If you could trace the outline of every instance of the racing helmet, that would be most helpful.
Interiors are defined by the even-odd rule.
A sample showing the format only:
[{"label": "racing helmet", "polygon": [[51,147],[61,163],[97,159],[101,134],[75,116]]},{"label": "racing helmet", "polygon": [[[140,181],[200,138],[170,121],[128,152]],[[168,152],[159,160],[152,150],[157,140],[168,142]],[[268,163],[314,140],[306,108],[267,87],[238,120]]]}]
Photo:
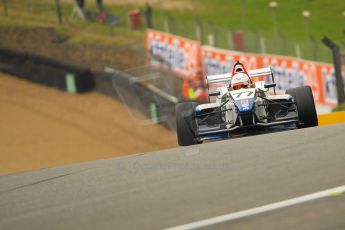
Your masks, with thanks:
[{"label": "racing helmet", "polygon": [[231,80],[231,81],[230,85],[233,90],[237,90],[242,88],[246,88],[250,87],[250,79],[248,75],[240,72],[241,73],[238,73],[234,74]]},{"label": "racing helmet", "polygon": [[234,65],[232,71],[232,76],[233,76],[237,73],[243,73],[248,74],[245,67],[244,66],[241,62],[237,61]]}]

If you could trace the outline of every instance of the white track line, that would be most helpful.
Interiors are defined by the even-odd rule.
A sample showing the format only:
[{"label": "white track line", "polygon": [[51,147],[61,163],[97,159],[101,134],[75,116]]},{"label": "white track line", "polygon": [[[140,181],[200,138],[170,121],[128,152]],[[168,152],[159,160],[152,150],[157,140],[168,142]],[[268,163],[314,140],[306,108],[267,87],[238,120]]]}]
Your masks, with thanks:
[{"label": "white track line", "polygon": [[262,213],[282,208],[310,201],[326,197],[332,196],[339,195],[345,192],[345,185],[326,190],[306,195],[274,203],[258,207],[237,212],[223,215],[186,224],[166,229],[169,230],[175,230],[194,229],[212,225],[224,222],[242,218]]}]

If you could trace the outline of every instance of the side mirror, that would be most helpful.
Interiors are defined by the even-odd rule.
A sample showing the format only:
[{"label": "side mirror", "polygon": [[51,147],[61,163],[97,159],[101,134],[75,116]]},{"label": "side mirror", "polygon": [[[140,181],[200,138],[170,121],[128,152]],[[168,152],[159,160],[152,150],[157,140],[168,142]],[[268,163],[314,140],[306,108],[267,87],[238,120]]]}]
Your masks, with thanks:
[{"label": "side mirror", "polygon": [[219,96],[220,94],[220,92],[216,90],[209,90],[209,96]]},{"label": "side mirror", "polygon": [[273,83],[269,84],[265,84],[264,87],[265,88],[267,89],[268,88],[276,87],[276,83]]}]

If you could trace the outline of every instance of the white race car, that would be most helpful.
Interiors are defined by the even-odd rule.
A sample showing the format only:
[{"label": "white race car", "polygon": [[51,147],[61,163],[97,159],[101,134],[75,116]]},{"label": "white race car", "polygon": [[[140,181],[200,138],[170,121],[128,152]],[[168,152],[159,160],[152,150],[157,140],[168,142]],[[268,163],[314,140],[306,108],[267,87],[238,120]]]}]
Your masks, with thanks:
[{"label": "white race car", "polygon": [[[317,126],[318,121],[312,92],[310,86],[303,86],[287,90],[286,94],[276,95],[275,90],[274,76],[271,68],[264,68],[247,71],[241,63],[237,62],[234,66],[233,73],[208,76],[206,77],[207,85],[209,92],[209,103],[199,105],[194,102],[183,102],[176,105],[176,118],[178,143],[182,146],[186,146],[201,143],[205,140],[216,139],[221,139],[253,132],[271,131],[278,128],[282,129],[303,128]],[[271,77],[271,83],[267,84],[263,81],[252,82],[253,78],[267,76]]]}]

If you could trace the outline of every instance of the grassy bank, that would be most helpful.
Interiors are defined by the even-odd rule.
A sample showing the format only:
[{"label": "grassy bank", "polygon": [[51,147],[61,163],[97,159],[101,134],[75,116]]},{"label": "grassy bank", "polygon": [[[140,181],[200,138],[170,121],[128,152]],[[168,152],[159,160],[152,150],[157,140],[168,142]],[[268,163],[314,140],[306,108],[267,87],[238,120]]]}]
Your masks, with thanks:
[{"label": "grassy bank", "polygon": [[[341,13],[345,10],[345,3],[341,0],[334,0],[330,2],[322,0],[303,0],[277,1],[278,5],[275,12],[276,33],[273,24],[273,12],[268,6],[268,0],[215,0],[211,1],[205,0],[187,0],[178,2],[180,7],[176,7],[172,4],[164,4],[160,1],[153,1],[153,23],[156,28],[188,37],[196,40],[196,25],[200,25],[202,32],[201,43],[207,43],[207,35],[211,33],[216,34],[216,46],[223,48],[233,48],[229,42],[228,31],[243,31],[245,40],[245,51],[257,53],[261,52],[259,40],[264,39],[266,46],[266,52],[276,54],[296,56],[296,48],[300,49],[302,58],[331,62],[331,53],[320,41],[322,37],[326,35],[331,38],[335,38],[339,44],[344,45],[344,37],[342,32],[344,28],[345,20]],[[122,45],[144,46],[144,28],[137,30],[130,30],[127,14],[130,10],[138,8],[143,10],[145,1],[139,0],[132,0],[129,5],[122,1],[105,0],[107,12],[120,18],[119,26],[112,27],[93,22],[83,22],[77,19],[71,19],[73,5],[72,0],[61,1],[63,20],[63,25],[57,25],[56,11],[54,1],[42,0],[33,0],[29,1],[11,0],[8,5],[8,17],[0,16],[0,25],[50,26],[57,27],[60,32],[66,34],[72,43],[92,43]],[[97,7],[93,1],[86,1],[88,9],[96,11]],[[309,10],[311,14],[309,19],[305,20],[302,15],[303,10]]]},{"label": "grassy bank", "polygon": [[[67,38],[68,42],[73,43],[79,43],[86,44],[88,43],[104,45],[127,46],[139,46],[143,47],[144,43],[144,28],[137,30],[130,30],[127,25],[127,21],[122,20],[118,26],[111,26],[102,24],[97,22],[83,21],[77,18],[73,18],[71,17],[73,6],[72,1],[62,1],[61,5],[62,19],[62,24],[59,24],[57,18],[55,1],[37,0],[27,1],[23,2],[19,0],[8,1],[8,16],[0,15],[0,26],[48,27],[53,27]],[[90,4],[90,10],[96,10],[96,6],[94,4]],[[1,1],[0,7],[1,11],[3,6]],[[109,10],[110,13],[113,10]]]},{"label": "grassy bank", "polygon": [[343,103],[339,105],[333,109],[333,112],[336,112],[345,111],[345,103]]}]

